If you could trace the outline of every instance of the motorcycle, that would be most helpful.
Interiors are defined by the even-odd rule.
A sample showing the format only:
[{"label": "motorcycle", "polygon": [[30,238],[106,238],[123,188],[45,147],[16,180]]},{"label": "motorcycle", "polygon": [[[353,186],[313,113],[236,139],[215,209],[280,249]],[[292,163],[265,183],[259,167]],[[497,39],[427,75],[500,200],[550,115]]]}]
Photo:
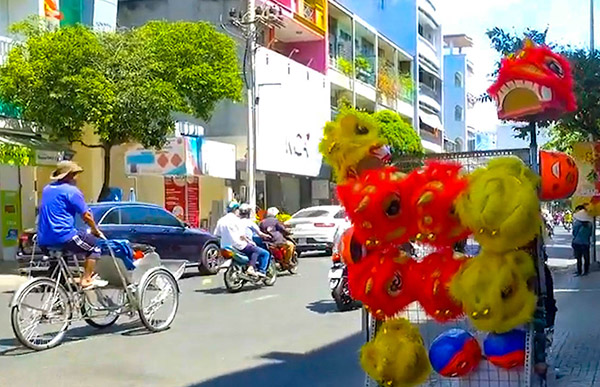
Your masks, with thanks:
[{"label": "motorcycle", "polygon": [[354,309],[360,306],[361,303],[351,298],[348,282],[348,273],[347,268],[341,257],[342,251],[342,240],[347,231],[350,232],[348,228],[340,228],[336,233],[334,240],[334,245],[332,257],[332,261],[333,263],[328,275],[331,294],[336,304],[338,311],[342,312]]},{"label": "motorcycle", "polygon": [[294,245],[294,250],[291,257],[289,262],[286,262],[285,256],[286,252],[286,246],[279,246],[272,243],[266,242],[265,244],[268,250],[271,254],[272,258],[275,262],[276,267],[279,273],[287,271],[291,274],[296,274],[298,271],[299,260],[298,259],[298,254],[295,248],[295,242]]},{"label": "motorcycle", "polygon": [[225,263],[219,268],[225,269],[224,278],[224,282],[227,289],[230,293],[234,293],[238,292],[243,288],[244,284],[249,283],[255,285],[260,285],[273,286],[277,279],[277,267],[271,255],[270,255],[265,278],[247,273],[248,264],[250,260],[247,256],[236,250],[232,249],[222,249],[221,254],[226,259]]},{"label": "motorcycle", "polygon": [[332,296],[336,304],[337,310],[341,312],[348,311],[359,307],[360,303],[351,298],[348,283],[348,274],[346,265],[340,260],[338,261],[334,261],[328,275],[330,288]]}]

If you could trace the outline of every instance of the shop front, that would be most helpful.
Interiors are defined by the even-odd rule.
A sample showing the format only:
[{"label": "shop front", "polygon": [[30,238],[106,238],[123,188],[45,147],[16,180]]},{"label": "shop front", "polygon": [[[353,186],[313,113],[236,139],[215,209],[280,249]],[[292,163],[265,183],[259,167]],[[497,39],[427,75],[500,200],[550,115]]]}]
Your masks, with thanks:
[{"label": "shop front", "polygon": [[126,151],[124,155],[125,176],[133,180],[133,186],[138,200],[149,202],[163,206],[192,227],[210,228],[212,211],[217,213],[229,196],[228,179],[235,179],[235,146],[228,144],[204,139],[198,131],[186,131],[178,130],[178,135],[170,139],[166,146],[158,151],[136,146]]},{"label": "shop front", "polygon": [[0,118],[0,260],[14,260],[17,250],[19,236],[22,230],[35,227],[36,223],[37,208],[41,195],[41,190],[49,181],[49,176],[58,161],[71,158],[74,154],[67,145],[62,145],[48,141],[35,133],[24,122],[11,118]]}]

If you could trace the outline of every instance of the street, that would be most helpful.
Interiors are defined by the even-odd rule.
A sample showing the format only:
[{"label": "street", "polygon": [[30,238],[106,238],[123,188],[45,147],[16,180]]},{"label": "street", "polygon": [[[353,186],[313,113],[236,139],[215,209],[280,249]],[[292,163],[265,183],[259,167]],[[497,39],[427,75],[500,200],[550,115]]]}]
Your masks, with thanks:
[{"label": "street", "polygon": [[[225,290],[221,275],[206,277],[191,274],[181,281],[182,291],[178,315],[171,329],[157,334],[149,334],[139,323],[123,317],[120,324],[104,331],[98,331],[81,323],[73,324],[67,339],[60,347],[35,354],[18,346],[13,338],[7,306],[0,308],[0,385],[23,386],[165,386],[182,387],[257,386],[270,387],[331,386],[358,387],[363,385],[364,377],[358,364],[358,351],[362,343],[360,312],[337,313],[329,294],[326,275],[331,263],[328,257],[303,257],[300,262],[300,270],[297,276],[281,275],[273,288],[247,288],[239,294],[229,294]],[[555,240],[548,247],[555,284],[555,294],[559,309],[550,364],[556,371],[558,386],[600,386],[600,309],[595,307],[600,290],[600,272],[594,271],[589,277],[573,277],[574,261],[570,260],[569,234],[557,226]],[[10,290],[0,294],[0,305],[7,305],[11,296]]]},{"label": "street", "polygon": [[81,323],[73,324],[65,342],[59,347],[39,353],[32,353],[17,346],[10,325],[8,303],[12,294],[4,292],[0,297],[0,386],[21,387],[43,385],[48,387],[63,386],[196,386],[200,387],[235,386],[361,386],[365,379],[357,362],[359,349],[362,343],[360,312],[337,313],[329,292],[327,274],[331,260],[327,257],[301,257],[299,272],[297,276],[281,275],[274,287],[253,289],[249,287],[238,294],[226,294],[221,274],[214,277],[191,276],[181,281],[182,292],[178,314],[171,328],[165,332],[149,335],[136,320],[131,323],[125,317],[107,331],[98,331]]}]

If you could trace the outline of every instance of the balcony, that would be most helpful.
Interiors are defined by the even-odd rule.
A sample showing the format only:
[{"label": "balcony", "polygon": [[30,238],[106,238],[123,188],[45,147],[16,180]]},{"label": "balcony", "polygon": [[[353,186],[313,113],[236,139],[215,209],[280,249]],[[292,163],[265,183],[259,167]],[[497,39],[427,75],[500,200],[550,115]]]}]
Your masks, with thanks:
[{"label": "balcony", "polygon": [[0,65],[3,65],[7,59],[8,55],[9,52],[12,47],[12,40],[6,37],[0,36]]},{"label": "balcony", "polygon": [[421,83],[419,88],[420,92],[419,97],[421,101],[427,105],[431,106],[435,111],[441,111],[441,92],[435,90],[427,84]]},{"label": "balcony", "polygon": [[297,0],[297,7],[294,16],[295,19],[323,35],[327,32],[327,2],[324,0]]}]

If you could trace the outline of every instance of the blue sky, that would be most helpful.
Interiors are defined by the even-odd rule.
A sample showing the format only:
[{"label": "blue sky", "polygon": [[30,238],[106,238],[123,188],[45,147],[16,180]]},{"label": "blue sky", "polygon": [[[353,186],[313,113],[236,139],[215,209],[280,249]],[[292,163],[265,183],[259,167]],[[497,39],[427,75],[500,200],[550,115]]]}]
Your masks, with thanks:
[{"label": "blue sky", "polygon": [[[468,54],[474,64],[476,76],[475,85],[469,90],[475,94],[483,93],[489,84],[488,74],[492,71],[495,63],[499,58],[498,54],[490,48],[490,41],[485,35],[486,30],[495,26],[520,33],[528,27],[539,30],[549,27],[548,40],[563,45],[569,44],[574,46],[585,47],[589,46],[589,0],[438,0],[438,5],[442,18],[444,34],[452,34],[465,33],[473,38],[474,46]],[[482,104],[473,112],[482,131],[494,130],[497,122],[495,107],[491,104]],[[600,47],[600,0],[596,0],[596,46]]]}]

